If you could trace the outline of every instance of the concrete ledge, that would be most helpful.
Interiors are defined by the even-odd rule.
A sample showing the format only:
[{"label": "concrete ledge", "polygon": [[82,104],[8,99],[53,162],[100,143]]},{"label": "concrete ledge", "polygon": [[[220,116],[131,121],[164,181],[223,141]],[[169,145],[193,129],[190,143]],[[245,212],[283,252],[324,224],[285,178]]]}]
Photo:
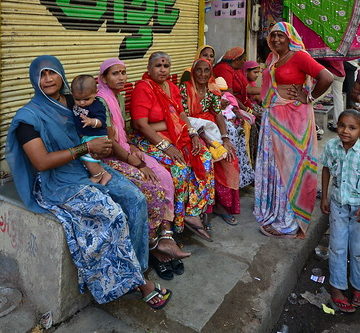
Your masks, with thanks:
[{"label": "concrete ledge", "polygon": [[72,262],[61,224],[50,215],[44,214],[36,214],[26,210],[17,195],[14,185],[11,181],[0,188],[0,250],[6,255],[16,260],[19,268],[19,287],[25,296],[32,302],[39,313],[52,311],[54,324],[66,319],[80,309],[89,304],[91,298],[88,294],[82,295],[78,292],[77,271]]}]

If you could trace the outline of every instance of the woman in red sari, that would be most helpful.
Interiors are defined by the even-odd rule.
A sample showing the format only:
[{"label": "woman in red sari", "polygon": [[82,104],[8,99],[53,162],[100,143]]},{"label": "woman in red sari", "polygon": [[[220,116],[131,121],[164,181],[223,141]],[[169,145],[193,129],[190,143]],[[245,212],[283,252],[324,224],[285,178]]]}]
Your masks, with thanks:
[{"label": "woman in red sari", "polygon": [[169,56],[163,52],[156,52],[149,57],[148,70],[143,76],[142,80],[137,83],[133,91],[131,101],[131,114],[133,125],[138,132],[133,138],[133,142],[143,151],[154,158],[169,170],[173,178],[175,189],[175,231],[182,232],[184,225],[201,237],[206,240],[211,240],[210,236],[203,227],[200,216],[214,200],[214,177],[211,153],[201,143],[195,129],[191,127],[182,107],[180,94],[177,86],[168,80],[171,64]]},{"label": "woman in red sari", "polygon": [[[245,111],[249,111],[253,107],[252,103],[247,94],[247,88],[248,82],[241,69],[246,59],[243,48],[239,47],[234,47],[225,53],[218,64],[216,64],[213,70],[215,77],[221,77],[225,79],[228,87],[228,91],[234,95],[237,101],[239,108]],[[231,141],[234,145],[240,162],[240,187],[243,188],[253,183],[254,177],[254,172],[250,160],[250,137],[251,125],[245,121],[241,125],[242,129],[236,126],[228,126],[228,132]],[[240,119],[242,115],[233,110]]]},{"label": "woman in red sari", "polygon": [[238,223],[232,214],[240,214],[239,183],[239,167],[234,148],[230,142],[224,118],[221,111],[221,94],[215,85],[209,85],[209,81],[212,76],[212,65],[208,60],[200,58],[193,63],[191,70],[191,79],[185,82],[180,85],[180,91],[182,98],[183,107],[187,115],[194,118],[199,118],[216,123],[220,131],[223,142],[223,146],[227,149],[228,153],[226,158],[214,163],[215,179],[215,192],[216,204],[214,213],[222,217],[227,224],[234,225]]}]

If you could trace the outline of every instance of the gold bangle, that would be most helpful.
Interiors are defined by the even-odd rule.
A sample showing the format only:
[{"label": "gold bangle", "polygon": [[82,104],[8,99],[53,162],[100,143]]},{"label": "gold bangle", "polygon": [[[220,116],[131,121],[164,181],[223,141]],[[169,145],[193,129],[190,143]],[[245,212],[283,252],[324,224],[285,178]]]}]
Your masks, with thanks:
[{"label": "gold bangle", "polygon": [[72,149],[73,148],[69,148],[68,151],[70,152],[72,159],[73,160],[77,159],[76,158]]},{"label": "gold bangle", "polygon": [[77,146],[70,148],[71,150],[72,148],[75,157],[74,159],[84,155],[87,153],[89,153],[88,147],[87,147],[86,143],[84,143]]}]

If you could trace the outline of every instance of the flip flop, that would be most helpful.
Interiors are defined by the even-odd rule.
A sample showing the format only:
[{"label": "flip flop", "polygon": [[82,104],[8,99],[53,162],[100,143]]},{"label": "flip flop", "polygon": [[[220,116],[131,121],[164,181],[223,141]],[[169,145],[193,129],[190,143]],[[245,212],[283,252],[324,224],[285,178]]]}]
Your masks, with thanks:
[{"label": "flip flop", "polygon": [[155,270],[159,277],[165,280],[172,280],[174,277],[171,262],[162,262],[158,260],[155,256],[150,253],[149,256],[149,265]]},{"label": "flip flop", "polygon": [[297,235],[295,234],[284,234],[277,231],[272,227],[269,225],[265,225],[267,226],[262,226],[259,228],[260,232],[269,237],[277,238],[281,238],[285,239],[287,238],[292,239],[297,237]]},{"label": "flip flop", "polygon": [[339,299],[331,298],[331,302],[332,306],[338,309],[342,312],[348,313],[352,313],[356,311],[355,307],[351,304],[349,302],[347,298],[341,299]]},{"label": "flip flop", "polygon": [[213,240],[212,239],[207,237],[199,232],[199,230],[204,230],[206,229],[202,226],[196,226],[190,225],[186,220],[184,224],[190,231],[191,231],[204,240],[208,241],[209,242],[213,242]]},{"label": "flip flop", "polygon": [[237,221],[233,215],[229,214],[219,213],[215,213],[214,211],[214,214],[220,217],[228,224],[233,226],[238,225],[239,221]]},{"label": "flip flop", "polygon": [[171,261],[171,264],[173,272],[178,275],[182,275],[184,272],[184,265],[181,259],[175,259]]},{"label": "flip flop", "polygon": [[[163,294],[159,283],[155,283],[155,287],[153,291],[148,294],[148,295],[142,298],[143,301],[153,309],[155,310],[159,310],[166,306],[166,305],[170,299],[172,294],[172,290],[166,289],[166,293],[164,294]],[[153,304],[149,303],[150,300],[154,298],[155,297],[163,298],[160,302]]]}]

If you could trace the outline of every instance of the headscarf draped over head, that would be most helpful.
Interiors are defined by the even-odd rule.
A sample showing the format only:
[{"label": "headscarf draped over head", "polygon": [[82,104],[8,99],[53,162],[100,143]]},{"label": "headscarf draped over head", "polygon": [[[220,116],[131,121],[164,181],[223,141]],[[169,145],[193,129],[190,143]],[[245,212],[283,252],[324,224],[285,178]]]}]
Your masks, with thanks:
[{"label": "headscarf draped over head", "polygon": [[125,124],[117,97],[107,84],[102,80],[102,76],[107,69],[114,65],[121,65],[125,67],[125,63],[117,58],[111,58],[106,60],[100,65],[100,69],[98,81],[98,91],[97,95],[104,99],[111,113],[112,117],[112,124],[115,131],[115,139],[124,149],[129,150],[130,148],[127,142],[127,139],[125,131]]},{"label": "headscarf draped over head", "polygon": [[200,47],[199,47],[196,54],[195,59],[196,60],[200,58],[201,58],[201,53],[204,49],[209,48],[213,51],[215,57],[215,50],[212,46],[208,45],[204,45]]},{"label": "headscarf draped over head", "polygon": [[[275,90],[273,90],[277,88],[277,84],[275,78],[275,63],[279,60],[279,56],[277,52],[271,47],[270,38],[271,33],[277,31],[281,31],[288,37],[289,41],[289,50],[296,52],[306,52],[305,47],[303,43],[301,38],[296,30],[290,23],[286,22],[279,22],[274,25],[269,34],[267,38],[268,45],[272,52],[266,61],[267,68],[263,72],[263,80],[261,96],[263,103],[263,107],[268,107],[272,101],[274,101],[276,97]],[[307,75],[304,88],[308,91],[310,90],[312,84],[311,77]]]},{"label": "headscarf draped over head", "polygon": [[222,60],[226,61],[230,61],[234,60],[238,58],[244,54],[244,49],[240,47],[235,47],[230,49],[223,55]]},{"label": "headscarf draped over head", "polygon": [[247,61],[243,64],[242,68],[241,68],[245,76],[247,75],[247,70],[252,69],[254,69],[260,67],[260,65],[255,61]]},{"label": "headscarf draped over head", "polygon": [[[70,91],[63,67],[58,59],[52,56],[45,55],[36,58],[31,64],[29,70],[30,80],[35,91],[34,97],[23,107],[17,111],[8,131],[6,150],[6,158],[12,172],[17,190],[26,207],[34,212],[47,212],[38,205],[33,195],[33,190],[36,172],[22,148],[16,137],[16,128],[22,123],[32,125],[39,134],[48,152],[65,150],[81,143],[74,124],[72,111],[56,100],[46,95],[42,90],[40,86],[41,72],[46,69],[54,71],[62,78],[63,82],[61,93],[66,94]],[[53,169],[40,171],[41,185],[41,193],[48,203],[56,205],[62,204],[79,191],[79,185],[93,185],[102,187],[91,182],[80,160],[74,160],[64,165]]]},{"label": "headscarf draped over head", "polygon": [[289,49],[292,51],[298,51],[302,50],[305,51],[305,47],[303,42],[300,36],[296,30],[290,23],[286,22],[277,22],[272,28],[267,38],[268,45],[272,52],[276,54],[278,53],[271,48],[270,37],[271,33],[275,31],[280,31],[286,34],[286,35],[289,39]]},{"label": "headscarf draped over head", "polygon": [[[201,58],[194,61],[191,70],[191,80],[185,82],[187,92],[188,100],[187,98],[189,112],[189,116],[201,118],[213,121],[215,121],[213,114],[209,112],[203,113],[198,91],[196,87],[195,78],[195,71],[196,67],[199,63],[203,62],[207,64],[210,71],[212,71],[212,67],[210,62],[205,59]],[[210,91],[219,96],[222,94],[216,84],[210,84],[209,79],[207,87]],[[210,78],[213,77],[212,72],[210,74]]]}]

